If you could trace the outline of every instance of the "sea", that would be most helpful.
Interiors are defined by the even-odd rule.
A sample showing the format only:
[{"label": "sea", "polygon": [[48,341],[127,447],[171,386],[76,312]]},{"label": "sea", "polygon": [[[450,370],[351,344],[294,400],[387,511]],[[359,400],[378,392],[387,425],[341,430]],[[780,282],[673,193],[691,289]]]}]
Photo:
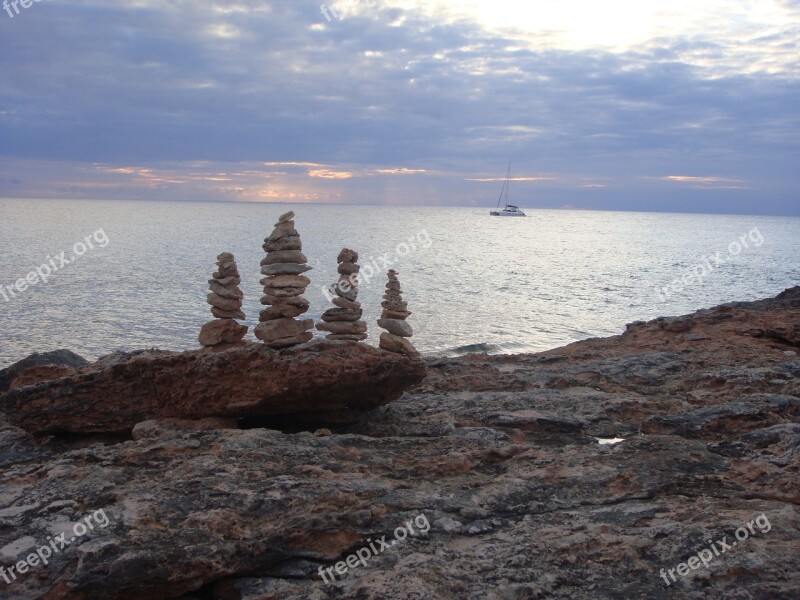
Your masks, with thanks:
[{"label": "sea", "polygon": [[67,348],[91,360],[115,351],[154,348],[178,350],[196,348],[199,328],[212,317],[205,296],[218,253],[234,252],[241,273],[249,340],[260,309],[262,244],[280,214],[292,209],[312,271],[305,274],[313,281],[304,295],[312,303],[306,317],[317,320],[330,305],[328,287],[337,280],[336,257],[343,246],[358,251],[363,275],[359,293],[370,334],[366,343],[377,345],[381,297],[389,267],[398,271],[414,332],[412,342],[423,354],[452,356],[472,352],[507,353],[537,352],[588,338],[622,333],[629,322],[685,313],[731,301],[760,299],[800,283],[800,217],[781,217],[527,209],[527,218],[491,217],[487,207],[366,206],[321,204],[0,199],[0,369],[34,352]]}]

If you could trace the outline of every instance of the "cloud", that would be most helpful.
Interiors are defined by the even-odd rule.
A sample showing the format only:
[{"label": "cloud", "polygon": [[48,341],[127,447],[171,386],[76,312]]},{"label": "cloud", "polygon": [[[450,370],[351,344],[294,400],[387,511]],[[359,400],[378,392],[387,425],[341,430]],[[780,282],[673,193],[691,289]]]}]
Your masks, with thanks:
[{"label": "cloud", "polygon": [[[574,3],[551,15],[503,2],[494,18],[487,3],[350,1],[332,3],[341,18],[327,22],[317,2],[266,3],[244,0],[199,6],[193,2],[67,0],[38,4],[18,19],[0,19],[0,55],[5,58],[0,90],[0,195],[58,196],[63,188],[99,197],[273,200],[281,194],[310,201],[395,202],[412,198],[440,204],[493,203],[482,183],[500,181],[510,159],[514,163],[515,192],[542,204],[694,210],[698,199],[674,195],[673,188],[734,193],[725,210],[796,212],[800,80],[796,52],[800,34],[793,3],[761,3],[750,12],[716,0],[703,9],[683,4],[635,9],[645,19],[658,12],[655,33],[610,46],[580,39],[561,13],[576,12]],[[695,173],[699,170],[721,179],[713,183],[645,179],[653,173]],[[604,9],[612,17],[625,3],[613,3]],[[649,32],[641,21],[632,33]],[[702,16],[716,9],[713,22]]]},{"label": "cloud", "polygon": [[316,177],[326,179],[348,179],[354,176],[352,172],[346,171],[336,171],[328,169],[310,169],[307,174],[311,177]]},{"label": "cloud", "polygon": [[684,184],[688,184],[697,189],[707,189],[711,188],[718,189],[747,189],[747,186],[741,185],[743,180],[721,177],[699,176],[682,176],[672,175],[661,178],[665,181]]}]

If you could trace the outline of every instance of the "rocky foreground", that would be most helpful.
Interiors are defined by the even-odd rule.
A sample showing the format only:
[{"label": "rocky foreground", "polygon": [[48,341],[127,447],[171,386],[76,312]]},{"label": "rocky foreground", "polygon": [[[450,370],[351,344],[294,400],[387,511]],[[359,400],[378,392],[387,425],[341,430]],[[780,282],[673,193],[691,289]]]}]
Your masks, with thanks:
[{"label": "rocky foreground", "polygon": [[[0,521],[0,598],[93,599],[361,599],[712,598],[800,598],[800,287],[770,300],[727,305],[685,316],[632,324],[622,336],[589,340],[540,354],[428,359],[425,379],[394,401],[377,408],[342,406],[342,419],[306,412],[303,426],[263,416],[260,422],[236,421],[156,419],[114,430],[118,438],[106,439],[29,424],[53,421],[45,403],[12,415],[49,388],[52,402],[76,391],[62,382],[104,371],[93,365],[41,366],[0,376],[11,390],[0,398]],[[44,565],[42,547],[52,548]],[[371,397],[368,385],[357,395]]]}]

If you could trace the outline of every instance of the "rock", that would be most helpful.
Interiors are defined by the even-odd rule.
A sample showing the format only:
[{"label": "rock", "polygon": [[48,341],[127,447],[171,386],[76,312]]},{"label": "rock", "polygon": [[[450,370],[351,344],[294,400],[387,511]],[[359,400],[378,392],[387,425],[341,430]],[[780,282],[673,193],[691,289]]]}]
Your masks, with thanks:
[{"label": "rock", "polygon": [[327,338],[341,341],[346,340],[358,342],[366,338],[367,324],[360,320],[363,313],[360,303],[356,301],[358,290],[359,280],[357,274],[360,268],[356,263],[359,253],[344,247],[339,253],[337,260],[339,264],[337,268],[340,275],[339,280],[329,288],[337,296],[332,299],[332,303],[337,307],[326,310],[321,317],[324,322],[316,325],[317,330],[328,332]]},{"label": "rock", "polygon": [[231,299],[243,299],[243,293],[235,286],[222,286],[212,279],[209,285],[210,290],[219,296]]},{"label": "rock", "polygon": [[225,298],[213,292],[207,295],[207,301],[210,305],[219,309],[230,311],[236,311],[240,309],[242,305],[242,303],[240,299]]},{"label": "rock", "polygon": [[384,309],[381,317],[377,322],[380,327],[388,331],[380,336],[379,347],[389,351],[397,352],[411,356],[418,354],[408,339],[413,336],[413,328],[404,320],[412,314],[407,309],[407,303],[402,300],[402,293],[396,270],[390,269],[387,273],[388,281],[381,305]]},{"label": "rock", "polygon": [[[41,353],[34,353],[4,369],[0,370],[0,393],[4,392],[9,389],[13,381],[24,374],[26,370],[34,368],[45,367],[57,367],[63,369],[79,370],[90,364],[87,360],[71,351],[66,349],[62,349],[53,351]],[[56,374],[66,372],[61,370],[55,371],[55,370],[50,372]]]},{"label": "rock", "polygon": [[381,319],[405,319],[412,314],[414,314],[409,311],[393,311],[386,309],[384,309],[381,314]]},{"label": "rock", "polygon": [[266,252],[289,251],[298,251],[302,250],[302,243],[299,237],[286,237],[273,241],[265,242],[262,247]]},{"label": "rock", "polygon": [[297,275],[308,271],[313,268],[309,266],[300,264],[284,263],[275,263],[267,265],[261,267],[261,273],[265,275]]},{"label": "rock", "polygon": [[271,253],[261,261],[261,266],[279,263],[306,264],[308,261],[306,256],[301,252],[297,250],[288,250],[282,251],[269,252]]},{"label": "rock", "polygon": [[387,351],[400,353],[409,356],[416,356],[419,354],[407,338],[397,336],[387,332],[383,332],[380,336],[379,347]]},{"label": "rock", "polygon": [[312,332],[308,331],[298,335],[275,339],[265,343],[270,347],[278,349],[284,348],[306,343],[312,340],[313,336]]},{"label": "rock", "polygon": [[270,305],[282,305],[286,304],[299,307],[303,307],[307,310],[309,306],[308,300],[300,296],[287,296],[279,297],[270,295],[266,295],[261,298],[261,304]]},{"label": "rock", "polygon": [[[800,395],[800,362],[785,343],[762,332],[800,322],[800,287],[770,299],[690,314],[695,342],[651,322],[635,325],[622,335],[586,340],[537,354],[475,354],[414,359],[356,342],[318,340],[279,352],[257,343],[218,354],[149,351],[105,357],[76,376],[11,392],[0,400],[0,552],[5,571],[48,540],[102,509],[109,520],[9,585],[0,580],[6,598],[52,600],[182,598],[314,600],[329,598],[523,599],[592,600],[611,598],[796,598],[800,583],[797,464],[800,428],[794,403]],[[129,412],[224,413],[241,395],[244,404],[221,418],[239,418],[240,429],[142,422]],[[425,379],[408,387],[395,386],[395,400],[366,409],[402,369],[427,364]],[[58,424],[99,424],[127,416],[131,424],[116,433],[56,435]],[[360,548],[380,547],[380,539],[388,546],[341,575],[334,569]],[[50,429],[36,438],[8,422],[13,416]],[[239,413],[266,406],[294,413],[263,416]],[[618,443],[599,443],[595,437],[626,438]],[[124,439],[135,425],[137,440]],[[187,419],[180,414],[148,418]]]},{"label": "rock", "polygon": [[759,394],[729,400],[726,404],[701,407],[678,415],[659,415],[651,417],[642,424],[643,432],[657,434],[670,433],[683,436],[696,437],[718,437],[722,434],[740,434],[754,429],[777,424],[796,415],[800,417],[800,399],[793,396],[773,394]]},{"label": "rock", "polygon": [[206,348],[216,351],[224,351],[242,344],[242,340],[246,334],[248,327],[235,322],[237,318],[244,320],[245,316],[241,310],[243,294],[238,285],[239,280],[237,267],[233,254],[226,252],[217,255],[217,270],[208,282],[211,292],[206,300],[212,305],[211,312],[217,319],[207,323],[202,327],[198,337],[200,344]]},{"label": "rock", "polygon": [[332,303],[336,306],[341,308],[350,309],[361,309],[361,303],[356,301],[352,301],[345,298],[336,296],[331,299]]},{"label": "rock", "polygon": [[30,367],[21,372],[11,383],[9,388],[11,390],[47,381],[72,376],[78,372],[70,367],[55,365],[43,365]]},{"label": "rock", "polygon": [[199,419],[184,419],[170,418],[147,420],[136,424],[132,429],[131,436],[133,440],[161,439],[162,440],[180,438],[181,432],[192,431],[203,431],[221,429],[238,429],[238,423],[236,419],[230,418],[210,417]]},{"label": "rock", "polygon": [[264,289],[265,294],[261,299],[261,304],[268,304],[270,297],[286,298],[289,297],[300,297],[305,291],[306,287],[277,287],[265,286]]},{"label": "rock", "polygon": [[348,286],[346,287],[339,284],[335,284],[331,286],[330,291],[331,291],[340,297],[350,301],[354,303],[357,296],[357,288]]},{"label": "rock", "polygon": [[357,334],[367,332],[367,324],[363,321],[341,321],[339,322],[329,322],[317,323],[316,328],[321,331],[325,331],[335,334]]},{"label": "rock", "polygon": [[267,321],[282,318],[293,318],[303,314],[308,310],[308,305],[277,304],[273,304],[260,312],[259,317],[260,321]]},{"label": "rock", "polygon": [[358,253],[355,251],[347,248],[343,248],[339,253],[337,257],[337,263],[356,263],[358,260]]},{"label": "rock", "polygon": [[360,410],[393,401],[409,386],[422,380],[425,364],[386,354],[370,346],[333,344],[319,340],[301,347],[277,351],[255,342],[222,353],[147,351],[116,354],[91,366],[89,372],[12,391],[0,397],[0,409],[12,423],[36,434],[64,432],[89,433],[127,433],[140,421],[165,418],[196,419],[211,417],[240,417],[337,411],[345,407]]},{"label": "rock", "polygon": [[382,301],[381,304],[382,307],[390,311],[399,313],[402,312],[407,312],[407,302],[403,301]]},{"label": "rock", "polygon": [[325,311],[321,316],[322,320],[327,322],[344,321],[357,321],[361,318],[363,311],[359,309],[337,308],[333,308]]},{"label": "rock", "polygon": [[309,319],[299,321],[289,318],[282,318],[273,320],[264,321],[255,327],[254,332],[257,338],[265,342],[271,342],[281,338],[287,338],[301,335],[314,326],[313,320]]},{"label": "rock", "polygon": [[377,321],[378,325],[394,335],[404,337],[412,337],[413,331],[411,326],[403,320],[399,319],[390,319],[382,318]]},{"label": "rock", "polygon": [[277,227],[278,224],[284,223],[291,220],[295,218],[295,214],[293,211],[289,211],[279,216],[278,221],[275,226]]},{"label": "rock", "polygon": [[310,284],[310,280],[308,277],[301,275],[274,275],[266,277],[261,280],[263,285],[266,287],[279,288],[300,287],[305,288]]},{"label": "rock", "polygon": [[199,336],[199,341],[202,346],[213,346],[222,343],[236,343],[243,339],[248,329],[247,326],[241,325],[232,319],[223,318],[211,321],[205,324],[201,329]]},{"label": "rock", "polygon": [[361,267],[357,264],[351,263],[340,263],[337,268],[337,273],[347,276],[353,275],[359,273]]},{"label": "rock", "polygon": [[271,243],[289,237],[299,237],[299,234],[294,227],[294,221],[285,221],[287,222],[280,223],[276,226],[271,234],[265,239],[265,243]]},{"label": "rock", "polygon": [[243,320],[246,318],[244,313],[240,310],[230,311],[223,310],[213,306],[211,308],[212,315],[218,318],[226,318]]},{"label": "rock", "polygon": [[312,269],[306,265],[307,259],[301,252],[299,233],[294,229],[293,212],[289,211],[279,218],[274,230],[265,241],[264,247],[268,254],[262,262],[261,272],[266,276],[260,280],[265,295],[261,299],[261,303],[271,307],[259,313],[260,324],[255,329],[256,337],[272,348],[282,348],[305,343],[314,336],[306,331],[314,326],[311,320],[295,321],[294,317],[300,316],[307,311],[310,303],[302,296],[311,279],[300,274]]},{"label": "rock", "polygon": [[213,282],[226,287],[234,285],[237,286],[241,283],[241,278],[238,276],[227,276],[225,277],[216,278],[208,280],[209,285]]}]

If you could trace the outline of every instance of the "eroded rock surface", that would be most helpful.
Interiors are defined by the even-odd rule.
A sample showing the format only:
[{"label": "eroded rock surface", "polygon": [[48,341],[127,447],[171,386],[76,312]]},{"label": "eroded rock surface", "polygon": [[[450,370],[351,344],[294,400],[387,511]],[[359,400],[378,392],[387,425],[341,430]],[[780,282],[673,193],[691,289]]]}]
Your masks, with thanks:
[{"label": "eroded rock surface", "polygon": [[[67,450],[0,422],[0,457],[11,457],[0,475],[0,564],[8,565],[85,515],[103,509],[110,524],[74,541],[46,566],[38,566],[1,591],[20,599],[158,598],[271,599],[452,599],[482,600],[646,598],[800,598],[800,424],[797,413],[800,368],[793,326],[800,321],[800,288],[771,300],[730,305],[674,319],[635,324],[623,336],[582,342],[540,354],[429,359],[426,380],[396,401],[368,412],[359,422],[319,431],[290,434],[268,429],[197,429],[175,421],[138,426],[135,440]],[[328,583],[320,580],[320,572],[386,535],[389,548]],[[730,548],[683,575],[675,569],[723,539]],[[431,527],[392,545],[396,529],[422,515]],[[625,438],[616,444],[599,444],[596,438]],[[746,539],[735,538],[744,526]]]},{"label": "eroded rock surface", "polygon": [[361,410],[378,406],[396,399],[408,388],[422,380],[425,370],[424,363],[365,345],[320,341],[278,352],[256,342],[218,353],[147,351],[110,355],[73,376],[47,381],[13,390],[0,397],[0,408],[10,422],[32,433],[128,433],[138,422],[158,418],[199,419],[209,417],[230,417],[234,418],[332,412],[344,409]]}]

